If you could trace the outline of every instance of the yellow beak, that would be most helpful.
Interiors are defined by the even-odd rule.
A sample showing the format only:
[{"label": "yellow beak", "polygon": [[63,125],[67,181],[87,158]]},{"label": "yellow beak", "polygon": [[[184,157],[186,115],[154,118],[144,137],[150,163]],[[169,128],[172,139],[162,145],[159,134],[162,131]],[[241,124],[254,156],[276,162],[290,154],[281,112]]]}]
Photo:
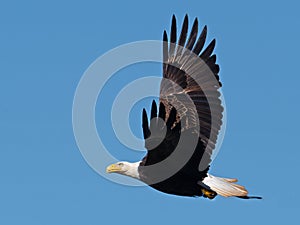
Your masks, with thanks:
[{"label": "yellow beak", "polygon": [[106,169],[107,174],[108,173],[112,173],[119,172],[121,171],[121,167],[119,165],[115,164],[113,164],[109,165]]}]

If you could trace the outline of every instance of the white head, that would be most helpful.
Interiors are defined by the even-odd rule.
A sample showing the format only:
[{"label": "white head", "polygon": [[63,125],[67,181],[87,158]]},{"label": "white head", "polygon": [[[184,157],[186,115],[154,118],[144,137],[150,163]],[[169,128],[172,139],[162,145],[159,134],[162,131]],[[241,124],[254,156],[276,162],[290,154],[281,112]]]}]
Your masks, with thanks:
[{"label": "white head", "polygon": [[140,162],[131,163],[122,161],[114,164],[109,165],[106,169],[106,172],[109,173],[116,173],[132,177],[138,179],[139,179],[138,167],[139,167]]}]

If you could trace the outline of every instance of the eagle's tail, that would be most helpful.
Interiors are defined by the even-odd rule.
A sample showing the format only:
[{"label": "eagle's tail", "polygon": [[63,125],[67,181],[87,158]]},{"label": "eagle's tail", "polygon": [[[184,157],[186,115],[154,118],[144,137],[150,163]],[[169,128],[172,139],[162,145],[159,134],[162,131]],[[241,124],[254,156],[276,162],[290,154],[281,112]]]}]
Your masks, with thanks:
[{"label": "eagle's tail", "polygon": [[261,197],[252,196],[248,196],[248,191],[244,188],[246,187],[236,184],[237,180],[238,179],[224,178],[216,177],[209,174],[206,175],[208,176],[204,178],[203,183],[208,186],[219,195],[223,196],[224,197],[232,197],[232,196],[241,198],[248,199],[252,198],[261,199]]}]

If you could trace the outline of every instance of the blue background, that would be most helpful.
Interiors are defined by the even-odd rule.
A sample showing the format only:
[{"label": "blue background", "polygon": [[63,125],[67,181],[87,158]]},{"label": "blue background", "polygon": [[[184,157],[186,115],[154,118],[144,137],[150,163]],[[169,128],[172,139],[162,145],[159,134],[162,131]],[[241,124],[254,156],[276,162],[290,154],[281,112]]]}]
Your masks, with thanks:
[{"label": "blue background", "polygon": [[[295,224],[299,217],[299,149],[298,144],[300,119],[299,94],[299,52],[300,28],[299,3],[289,0],[282,2],[252,0],[251,2],[231,1],[113,1],[50,1],[2,1],[0,5],[0,125],[0,224],[121,224],[271,224]],[[171,16],[174,12],[180,25],[186,12],[192,19],[197,16],[201,25],[208,25],[210,39],[217,37],[216,51],[221,69],[221,76],[227,107],[228,121],[225,139],[222,149],[213,164],[211,172],[219,176],[236,177],[248,188],[251,194],[262,195],[265,199],[248,201],[233,198],[227,199],[219,197],[212,201],[201,198],[185,198],[166,195],[146,187],[130,187],[118,185],[102,178],[87,165],[77,148],[72,129],[72,102],[76,87],[84,71],[98,57],[114,47],[129,42],[148,39],[161,39],[163,29],[169,29]],[[138,160],[143,154],[129,151],[114,139],[113,135],[105,143],[123,160]],[[137,123],[132,120],[132,128],[136,134],[140,134],[140,111],[135,109]],[[125,81],[116,79],[117,86]],[[160,67],[156,67],[155,73],[160,74]]]}]

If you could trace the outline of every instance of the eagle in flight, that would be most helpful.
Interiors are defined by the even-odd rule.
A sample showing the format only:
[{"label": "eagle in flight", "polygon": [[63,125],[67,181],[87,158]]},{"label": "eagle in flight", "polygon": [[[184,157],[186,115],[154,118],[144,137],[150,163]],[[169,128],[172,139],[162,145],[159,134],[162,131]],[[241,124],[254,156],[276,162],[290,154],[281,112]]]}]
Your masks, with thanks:
[{"label": "eagle in flight", "polygon": [[223,112],[220,89],[222,85],[219,78],[219,66],[216,62],[216,56],[213,52],[215,45],[215,38],[204,48],[207,34],[206,25],[198,36],[198,22],[197,17],[194,21],[189,36],[188,32],[188,16],[186,15],[183,22],[179,38],[177,38],[177,28],[176,19],[173,14],[169,41],[166,30],[163,34],[163,78],[160,85],[159,105],[153,100],[150,115],[143,108],[142,117],[142,128],[147,154],[141,161],[133,163],[125,162],[119,162],[108,166],[106,170],[109,173],[117,173],[135,178],[145,183],[155,189],[162,192],[175,195],[196,197],[201,196],[212,199],[219,195],[226,197],[235,197],[247,199],[262,197],[249,196],[245,187],[236,183],[238,179],[217,177],[208,173],[213,153],[222,124]]}]

